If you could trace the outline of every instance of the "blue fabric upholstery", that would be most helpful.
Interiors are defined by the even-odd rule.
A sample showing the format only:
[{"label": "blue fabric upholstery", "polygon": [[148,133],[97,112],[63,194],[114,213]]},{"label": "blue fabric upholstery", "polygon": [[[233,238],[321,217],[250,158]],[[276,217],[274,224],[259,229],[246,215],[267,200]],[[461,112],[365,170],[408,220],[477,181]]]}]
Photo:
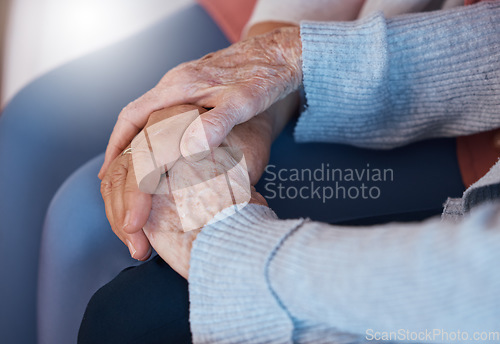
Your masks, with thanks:
[{"label": "blue fabric upholstery", "polygon": [[[210,18],[198,5],[192,5],[159,22],[148,29],[122,42],[67,64],[39,78],[20,91],[4,110],[0,118],[0,269],[2,276],[0,283],[0,343],[36,343],[36,291],[40,240],[44,217],[51,199],[62,182],[76,169],[91,158],[104,151],[111,130],[122,107],[152,87],[167,70],[182,62],[200,57],[207,53],[227,46],[227,40]],[[68,342],[51,341],[51,344]],[[64,332],[62,325],[58,331]]]}]

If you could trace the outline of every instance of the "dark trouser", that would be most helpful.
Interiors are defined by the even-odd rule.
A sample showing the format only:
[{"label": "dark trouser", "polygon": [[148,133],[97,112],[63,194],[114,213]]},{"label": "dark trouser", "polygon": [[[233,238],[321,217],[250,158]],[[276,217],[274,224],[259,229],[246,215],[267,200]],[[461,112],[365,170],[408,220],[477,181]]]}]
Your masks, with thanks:
[{"label": "dark trouser", "polygon": [[123,271],[112,281],[95,293],[88,306],[81,326],[78,338],[78,344],[176,344],[191,343],[191,336],[189,326],[189,303],[187,283],[185,279],[172,270],[162,259],[157,256],[138,267],[127,268]]}]

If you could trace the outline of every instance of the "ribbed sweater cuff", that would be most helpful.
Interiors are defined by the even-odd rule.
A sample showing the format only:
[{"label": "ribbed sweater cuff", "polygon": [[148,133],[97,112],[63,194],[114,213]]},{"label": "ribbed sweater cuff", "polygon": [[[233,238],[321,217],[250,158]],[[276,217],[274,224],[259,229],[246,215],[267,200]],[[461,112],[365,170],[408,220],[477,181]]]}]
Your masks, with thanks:
[{"label": "ribbed sweater cuff", "polygon": [[320,141],[344,143],[373,148],[391,148],[418,140],[432,137],[464,135],[500,127],[499,107],[500,73],[499,67],[500,57],[500,2],[496,1],[450,10],[401,16],[386,20],[381,13],[356,22],[301,22],[304,86],[307,99],[307,108],[298,121],[295,133],[297,141]]},{"label": "ribbed sweater cuff", "polygon": [[[301,32],[303,59],[303,82],[307,100],[307,107],[300,117],[295,130],[296,141],[354,142],[358,132],[363,131],[366,123],[373,120],[375,112],[380,112],[385,107],[384,99],[388,99],[386,86],[387,68],[386,20],[380,15],[353,22],[301,22]],[[354,115],[354,111],[362,115]]]},{"label": "ribbed sweater cuff", "polygon": [[302,220],[279,221],[270,208],[254,205],[248,205],[237,213],[220,221],[205,227],[194,242],[191,256],[189,278],[190,308],[190,320],[194,343],[288,343],[292,342],[293,323],[286,312],[279,303],[269,285],[267,275],[268,264],[276,250],[290,233],[301,224]]}]

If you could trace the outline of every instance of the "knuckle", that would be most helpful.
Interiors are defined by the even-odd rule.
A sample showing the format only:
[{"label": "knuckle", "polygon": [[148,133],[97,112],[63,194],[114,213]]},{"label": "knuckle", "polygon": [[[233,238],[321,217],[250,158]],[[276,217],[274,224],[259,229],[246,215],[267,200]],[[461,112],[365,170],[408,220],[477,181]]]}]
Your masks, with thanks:
[{"label": "knuckle", "polygon": [[246,120],[253,116],[267,109],[268,106],[264,105],[267,101],[267,96],[265,91],[260,87],[256,87],[252,85],[248,85],[242,88],[234,98],[234,102],[238,108],[234,110],[238,112],[238,118],[242,120]]},{"label": "knuckle", "polygon": [[169,84],[174,85],[178,84],[182,85],[191,84],[200,79],[200,75],[199,73],[201,69],[200,63],[196,60],[194,61],[186,62],[179,65],[173,69],[169,72],[168,77]]},{"label": "knuckle", "polygon": [[155,87],[151,89],[138,99],[138,103],[143,104],[149,104],[154,103],[159,99],[160,99],[162,95],[161,88]]},{"label": "knuckle", "polygon": [[[112,143],[111,140],[108,146],[116,151],[115,156],[118,156],[123,149],[123,147],[118,143],[113,141]],[[114,156],[110,156],[110,158],[114,158]]]},{"label": "knuckle", "polygon": [[125,184],[124,189],[124,194],[126,195],[130,195],[138,192],[139,190],[135,180],[131,181],[127,181]]},{"label": "knuckle", "polygon": [[127,120],[131,120],[137,110],[141,109],[143,105],[153,101],[158,97],[158,92],[155,87],[142,95],[138,98],[130,102],[123,108],[118,117],[120,119]]},{"label": "knuckle", "polygon": [[242,96],[238,94],[236,94],[231,97],[231,100],[227,102],[227,108],[225,116],[229,118],[229,120],[233,121],[241,120],[244,110],[248,108],[249,106],[249,102]]},{"label": "knuckle", "polygon": [[185,62],[185,63],[180,64],[167,72],[164,76],[160,81],[158,85],[162,87],[165,87],[181,79],[182,73],[183,75],[188,67],[189,62]]},{"label": "knuckle", "polygon": [[112,190],[112,185],[110,181],[106,176],[102,181],[100,187],[100,191],[102,196],[104,197],[110,194]]},{"label": "knuckle", "polygon": [[130,102],[124,107],[122,109],[118,116],[119,119],[126,118],[132,109],[136,106],[138,99],[135,100]]},{"label": "knuckle", "polygon": [[124,165],[120,163],[110,172],[110,179],[113,186],[121,186],[125,182],[128,170],[126,169]]},{"label": "knuckle", "polygon": [[209,125],[211,133],[219,137],[225,136],[233,126],[231,121],[230,120],[230,116],[220,114],[216,116],[211,116],[205,119],[205,122]]}]

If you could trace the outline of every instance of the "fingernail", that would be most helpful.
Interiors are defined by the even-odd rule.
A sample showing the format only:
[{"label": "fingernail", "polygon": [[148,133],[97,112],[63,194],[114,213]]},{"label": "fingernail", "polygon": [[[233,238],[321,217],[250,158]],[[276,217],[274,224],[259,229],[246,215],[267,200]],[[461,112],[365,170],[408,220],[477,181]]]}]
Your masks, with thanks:
[{"label": "fingernail", "polygon": [[134,257],[137,251],[129,240],[127,240],[127,245],[129,249],[131,257],[135,259],[135,257]]},{"label": "fingernail", "polygon": [[152,253],[152,249],[150,246],[146,255],[140,259],[137,260],[143,261],[147,260],[151,255]]}]

